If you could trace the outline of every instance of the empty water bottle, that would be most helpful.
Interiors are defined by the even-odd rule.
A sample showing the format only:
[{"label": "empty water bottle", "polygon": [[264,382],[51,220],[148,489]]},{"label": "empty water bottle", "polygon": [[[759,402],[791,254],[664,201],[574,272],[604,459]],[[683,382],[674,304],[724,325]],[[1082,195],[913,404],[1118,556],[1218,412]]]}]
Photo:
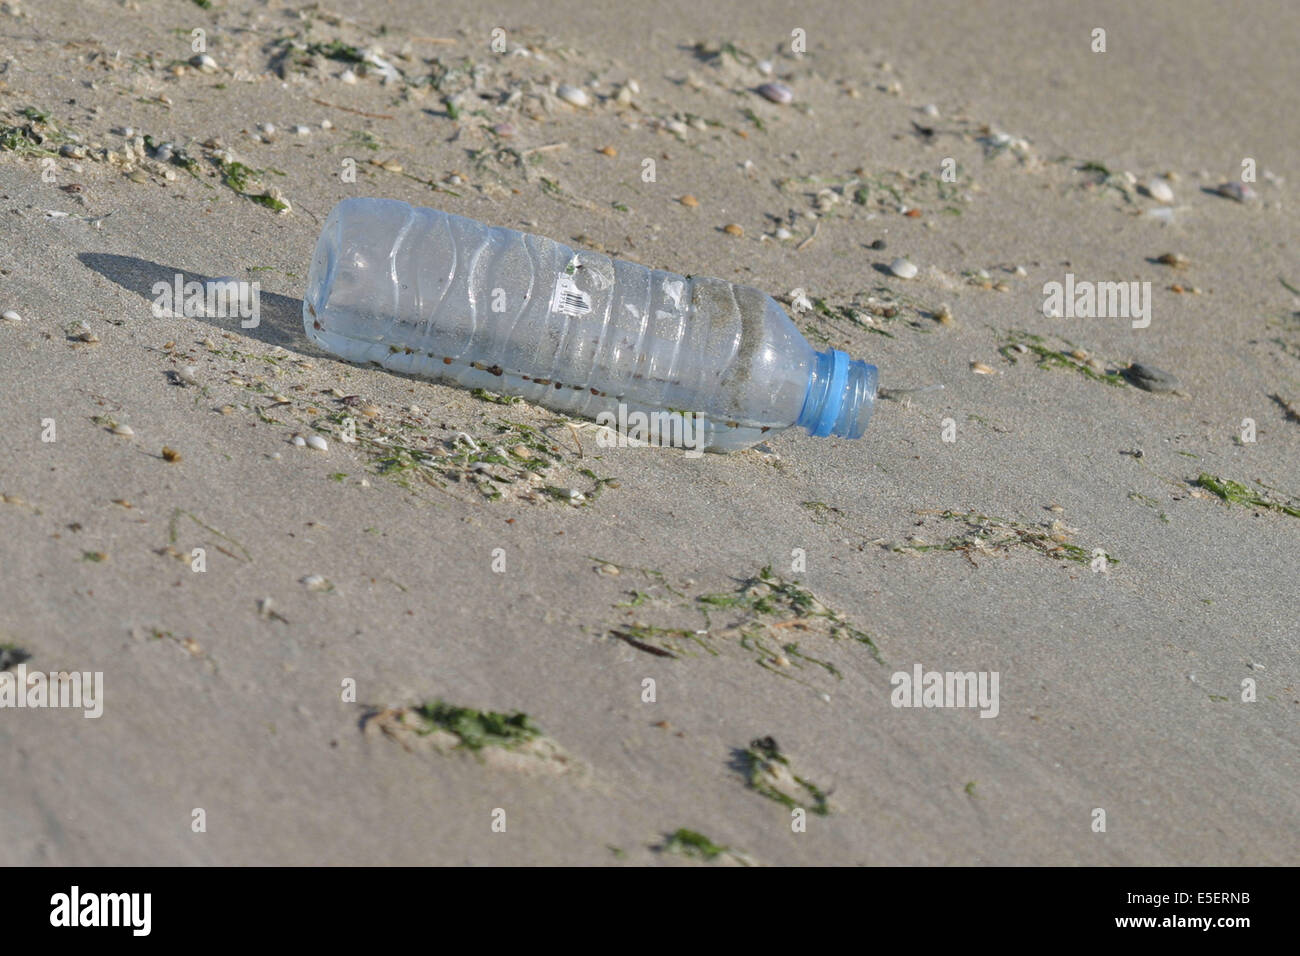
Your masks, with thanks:
[{"label": "empty water bottle", "polygon": [[[878,369],[835,349],[816,353],[777,303],[762,291],[715,278],[687,277],[569,247],[546,238],[392,200],[353,198],[338,203],[327,219],[312,260],[304,300],[304,324],[310,340],[336,356],[442,382],[514,395],[566,414],[593,419],[640,438],[722,452],[744,448],[795,424],[818,436],[861,437],[873,412]],[[649,421],[651,434],[636,434]]]}]

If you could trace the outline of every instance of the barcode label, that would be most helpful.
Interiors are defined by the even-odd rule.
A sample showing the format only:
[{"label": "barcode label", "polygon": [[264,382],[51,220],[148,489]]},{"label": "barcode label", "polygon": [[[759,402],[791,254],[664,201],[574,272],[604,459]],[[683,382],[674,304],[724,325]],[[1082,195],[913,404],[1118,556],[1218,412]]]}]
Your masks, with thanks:
[{"label": "barcode label", "polygon": [[590,296],[576,286],[571,276],[562,273],[557,279],[551,302],[551,311],[572,316],[580,316],[588,314],[592,311]]}]

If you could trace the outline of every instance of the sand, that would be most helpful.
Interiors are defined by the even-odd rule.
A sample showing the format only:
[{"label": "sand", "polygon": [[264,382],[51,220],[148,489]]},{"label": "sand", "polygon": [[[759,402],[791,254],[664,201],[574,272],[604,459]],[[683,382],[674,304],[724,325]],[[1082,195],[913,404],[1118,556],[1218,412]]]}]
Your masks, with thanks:
[{"label": "sand", "polygon": [[[67,709],[0,709],[0,864],[652,864],[700,861],[669,837],[686,828],[725,848],[713,864],[1296,864],[1298,517],[1266,506],[1224,502],[1197,479],[1228,479],[1286,507],[1300,490],[1300,337],[1296,218],[1296,8],[1276,1],[1234,12],[1215,4],[894,4],[847,12],[838,4],[637,4],[606,14],[585,3],[520,4],[501,14],[472,3],[314,6],[222,0],[197,4],[8,2],[0,19],[0,127],[33,127],[0,152],[0,307],[22,317],[0,325],[0,642],[30,670],[103,673],[103,716]],[[800,287],[829,311],[796,317],[811,342],[875,362],[895,393],[859,442],[782,433],[760,450],[692,459],[673,449],[602,447],[549,412],[335,361],[307,345],[299,302],[320,222],[347,195],[396,197],[676,270],[747,282],[783,299]],[[543,736],[515,751],[393,729],[396,713],[435,700],[528,718]],[[262,322],[152,314],[153,285],[179,274],[260,282]],[[1152,322],[1043,315],[1045,283],[1150,281]],[[891,675],[921,669],[999,675],[999,709],[893,707]],[[756,739],[769,736],[830,807],[805,818],[749,780]],[[550,464],[539,487],[475,477],[462,431],[480,448],[527,437]],[[364,438],[400,435],[444,454],[424,467],[381,474],[384,451],[337,437],[348,414]],[[194,169],[121,155],[127,129],[186,149]],[[1180,393],[1153,393],[1106,380],[1135,360],[1175,374]],[[222,183],[221,149],[262,175],[238,186],[289,201],[282,215]],[[402,75],[392,82],[337,57],[374,44]],[[1136,185],[1173,172],[1172,221]],[[1215,194],[1255,160],[1251,203]],[[752,91],[767,78],[788,84],[795,102],[775,105]],[[184,68],[200,27],[216,72]],[[560,82],[584,87],[592,105],[578,109],[550,96]],[[1013,343],[1084,356],[1045,368]],[[886,273],[899,255],[919,266],[910,281]],[[91,155],[48,157],[76,135]],[[293,445],[293,435],[325,435],[328,451]],[[817,801],[786,779],[796,810]],[[314,57],[276,42],[321,43]]]}]

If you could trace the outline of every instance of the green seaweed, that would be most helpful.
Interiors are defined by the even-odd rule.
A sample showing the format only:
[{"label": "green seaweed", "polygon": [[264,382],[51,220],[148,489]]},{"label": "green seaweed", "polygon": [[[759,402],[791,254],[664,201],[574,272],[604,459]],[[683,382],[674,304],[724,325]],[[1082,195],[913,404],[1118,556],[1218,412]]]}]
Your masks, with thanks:
[{"label": "green seaweed", "polygon": [[486,747],[514,748],[540,737],[543,731],[525,714],[517,711],[509,714],[452,705],[440,700],[423,703],[412,711],[426,724],[416,732],[425,735],[441,729],[459,738],[459,746],[471,751],[479,751]]},{"label": "green seaweed", "polygon": [[[1005,343],[997,350],[1010,364],[1017,364],[1017,353],[1022,354],[1017,346],[1038,357],[1037,365],[1041,368],[1062,368],[1073,371],[1093,380],[1117,387],[1128,387],[1128,382],[1117,372],[1098,372],[1089,366],[1086,361],[1077,359],[1066,352],[1046,346],[1042,337],[1018,330],[1013,330],[1007,333]],[[1075,345],[1067,341],[1066,345],[1073,349]]]},{"label": "green seaweed", "polygon": [[[922,553],[940,551],[962,552],[973,565],[972,553],[1009,552],[1013,547],[1023,546],[1054,559],[1071,561],[1078,564],[1090,565],[1094,556],[1092,551],[1064,539],[1064,533],[1052,527],[1034,526],[1004,518],[992,517],[974,512],[962,512],[946,510],[940,512],[920,512],[924,514],[934,514],[943,519],[962,522],[967,526],[967,533],[949,538],[939,544],[907,543],[890,545],[892,551]],[[1107,554],[1103,555],[1108,564],[1118,564],[1120,560]]]},{"label": "green seaweed", "polygon": [[327,43],[317,42],[307,44],[305,50],[309,54],[323,56],[327,58],[342,62],[359,63],[365,62],[365,56],[359,48],[336,39]]},{"label": "green seaweed", "polygon": [[739,752],[738,763],[749,789],[790,809],[805,808],[820,816],[827,816],[831,810],[828,793],[815,784],[793,772],[788,757],[781,752],[774,738],[769,736],[753,740],[745,750]]},{"label": "green seaweed", "polygon": [[1193,483],[1211,492],[1228,504],[1239,504],[1272,510],[1296,517],[1300,517],[1300,507],[1280,502],[1265,495],[1253,491],[1243,484],[1232,480],[1214,476],[1207,473],[1201,473]]},{"label": "green seaweed", "polygon": [[671,853],[705,861],[712,861],[729,852],[729,847],[716,844],[712,840],[700,833],[686,828],[680,828],[666,836],[664,841],[657,849],[661,852]]},{"label": "green seaweed", "polygon": [[31,659],[32,655],[25,649],[13,643],[0,643],[0,671],[6,671],[19,664]]}]

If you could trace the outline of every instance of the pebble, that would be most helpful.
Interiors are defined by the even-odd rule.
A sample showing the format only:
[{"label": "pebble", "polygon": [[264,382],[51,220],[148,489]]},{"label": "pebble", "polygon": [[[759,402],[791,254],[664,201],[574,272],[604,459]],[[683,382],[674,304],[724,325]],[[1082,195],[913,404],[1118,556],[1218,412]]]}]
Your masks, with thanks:
[{"label": "pebble", "polygon": [[618,150],[611,145],[607,145],[598,150],[599,153],[610,158],[615,158],[618,154]]},{"label": "pebble", "polygon": [[277,130],[273,123],[265,122],[258,125],[258,131],[268,137],[274,136]]},{"label": "pebble", "polygon": [[326,131],[334,129],[334,124],[328,119],[323,119],[319,124],[321,129]]},{"label": "pebble", "polygon": [[191,365],[181,366],[177,373],[177,377],[186,385],[198,385],[197,374],[197,369]]},{"label": "pebble", "polygon": [[1221,184],[1216,190],[1220,195],[1244,203],[1258,199],[1257,193],[1248,185],[1235,180]]},{"label": "pebble", "polygon": [[790,230],[783,226],[782,227],[778,227],[774,235],[777,240],[786,240],[791,238],[792,234]]},{"label": "pebble", "polygon": [[935,318],[943,325],[947,326],[954,324],[954,315],[949,305],[945,303],[940,305],[935,313]]},{"label": "pebble", "polygon": [[307,136],[311,134],[311,129],[309,126],[302,124],[298,124],[293,127],[294,134],[300,136]]},{"label": "pebble", "polygon": [[328,445],[325,439],[319,435],[312,435],[306,438],[306,445],[313,449],[324,452],[328,450]]},{"label": "pebble", "polygon": [[982,362],[974,361],[970,363],[971,370],[976,374],[990,375],[995,374],[995,370],[990,366]]},{"label": "pebble", "polygon": [[740,225],[733,223],[724,226],[723,231],[735,237],[743,237],[744,231]]},{"label": "pebble", "polygon": [[606,563],[599,566],[595,569],[596,573],[607,576],[618,576],[620,572],[619,568],[611,564]]},{"label": "pebble", "polygon": [[22,321],[22,318],[17,311],[11,309],[9,310],[5,310],[0,316],[3,321],[10,323],[18,323]]},{"label": "pebble", "polygon": [[590,99],[587,93],[579,87],[568,84],[561,84],[557,87],[556,94],[559,98],[573,106],[584,108],[590,105]]},{"label": "pebble", "polygon": [[201,71],[207,73],[217,72],[218,66],[215,59],[207,53],[200,53],[191,58],[190,63]]},{"label": "pebble", "polygon": [[898,257],[890,264],[890,271],[899,278],[908,279],[914,278],[918,272],[918,267],[904,257]]},{"label": "pebble", "polygon": [[767,77],[773,73],[773,64],[768,60],[760,60],[756,65],[759,72]]},{"label": "pebble", "polygon": [[511,447],[510,452],[515,456],[524,460],[530,460],[533,456],[533,451],[521,443]]},{"label": "pebble", "polygon": [[931,103],[926,105],[922,109],[923,114],[927,116],[927,117],[936,118],[940,116],[940,112],[936,104]]},{"label": "pebble", "polygon": [[763,84],[757,88],[757,92],[769,101],[780,104],[790,104],[794,98],[794,94],[791,88],[780,82],[770,82]]},{"label": "pebble", "polygon": [[693,194],[686,194],[681,196],[678,201],[683,205],[690,208],[698,207],[699,203],[698,199]]},{"label": "pebble", "polygon": [[1174,202],[1174,194],[1172,189],[1168,182],[1162,178],[1155,178],[1148,181],[1145,186],[1146,193],[1153,199],[1162,203],[1168,204]]},{"label": "pebble", "polygon": [[341,82],[351,85],[357,83],[357,75],[352,69],[345,69],[338,77]]},{"label": "pebble", "polygon": [[292,444],[298,447],[303,447],[306,445],[306,441],[303,437],[299,435],[295,435],[292,439]]},{"label": "pebble", "polygon": [[300,583],[307,587],[308,590],[315,591],[320,591],[328,588],[328,582],[322,575],[316,574],[311,574],[300,579]]},{"label": "pebble", "polygon": [[1152,366],[1139,363],[1133,363],[1127,368],[1122,371],[1123,376],[1134,385],[1144,390],[1157,393],[1165,393],[1174,391],[1179,388],[1180,382],[1173,374]]}]

